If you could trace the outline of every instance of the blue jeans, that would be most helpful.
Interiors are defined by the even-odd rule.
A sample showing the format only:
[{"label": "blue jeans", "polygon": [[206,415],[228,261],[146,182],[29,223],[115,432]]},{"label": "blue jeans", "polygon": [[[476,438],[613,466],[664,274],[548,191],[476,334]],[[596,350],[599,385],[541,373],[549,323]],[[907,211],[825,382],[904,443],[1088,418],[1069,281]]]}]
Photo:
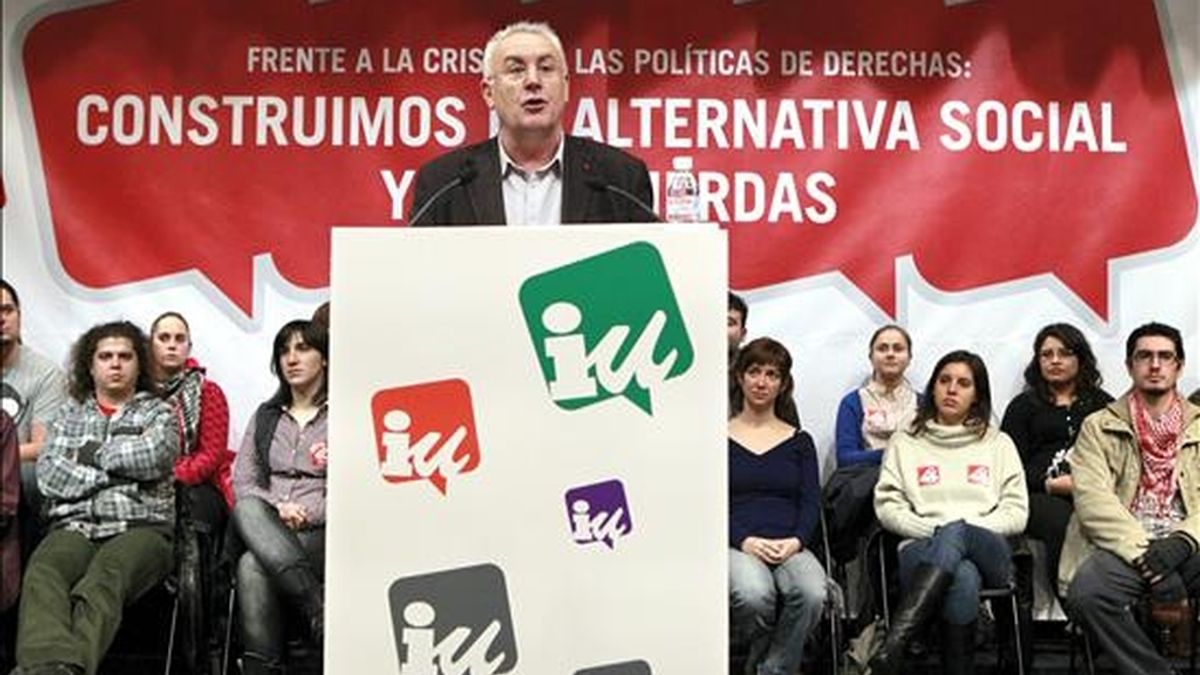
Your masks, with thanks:
[{"label": "blue jeans", "polygon": [[979,609],[979,591],[983,588],[998,588],[1006,586],[1012,577],[1013,572],[1011,548],[1005,538],[992,531],[960,521],[956,521],[938,528],[932,537],[908,541],[899,552],[900,580],[902,589],[907,591],[917,567],[922,563],[932,565],[954,575],[943,602],[942,619],[951,624],[966,625],[976,620]]},{"label": "blue jeans", "polygon": [[759,675],[794,675],[799,668],[807,638],[819,620],[826,601],[826,583],[825,572],[814,555],[808,550],[801,551],[777,566],[770,566],[755,557],[730,548],[730,593],[732,630],[736,641],[751,644],[751,659],[761,656],[755,672]]},{"label": "blue jeans", "polygon": [[247,549],[238,562],[237,572],[239,617],[246,652],[268,663],[280,663],[283,657],[285,618],[282,600],[286,597],[295,605],[301,606],[312,598],[304,597],[313,592],[311,577],[324,578],[324,527],[293,531],[283,524],[275,507],[257,497],[245,497],[237,500],[231,518]]}]

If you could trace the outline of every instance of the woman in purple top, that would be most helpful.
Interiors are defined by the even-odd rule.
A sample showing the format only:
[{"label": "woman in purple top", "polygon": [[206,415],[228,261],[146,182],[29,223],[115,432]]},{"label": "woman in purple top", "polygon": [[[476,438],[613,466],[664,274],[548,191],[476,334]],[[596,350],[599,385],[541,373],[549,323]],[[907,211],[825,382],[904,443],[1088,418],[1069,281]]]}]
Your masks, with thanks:
[{"label": "woman in purple top", "polygon": [[323,588],[325,525],[328,342],[326,330],[311,321],[299,320],[286,324],[275,337],[270,367],[280,383],[274,396],[259,407],[248,427],[234,467],[235,505],[231,519],[247,550],[237,563],[238,609],[245,651],[242,671],[244,675],[283,673],[284,600],[301,613],[316,642],[323,640]]},{"label": "woman in purple top", "polygon": [[758,338],[739,351],[733,370],[736,381],[729,427],[730,535],[730,594],[733,641],[751,646],[745,672],[755,675],[794,675],[799,668],[804,646],[824,607],[826,596],[825,572],[808,546],[819,523],[820,493],[816,455],[811,436],[800,429],[793,396],[792,360],[787,350],[771,338]]}]

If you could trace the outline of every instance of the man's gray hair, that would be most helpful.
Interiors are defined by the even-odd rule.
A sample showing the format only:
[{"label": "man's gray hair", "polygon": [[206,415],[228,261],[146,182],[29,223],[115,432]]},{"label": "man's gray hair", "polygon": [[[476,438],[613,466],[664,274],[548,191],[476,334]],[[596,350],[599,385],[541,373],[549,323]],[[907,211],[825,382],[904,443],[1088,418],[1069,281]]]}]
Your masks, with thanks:
[{"label": "man's gray hair", "polygon": [[486,44],[484,49],[482,69],[482,75],[485,80],[493,77],[492,62],[497,45],[506,38],[517,33],[528,33],[542,36],[549,40],[559,55],[565,73],[568,69],[564,50],[560,39],[557,34],[548,23],[542,22],[520,21],[505,26],[492,35]]}]

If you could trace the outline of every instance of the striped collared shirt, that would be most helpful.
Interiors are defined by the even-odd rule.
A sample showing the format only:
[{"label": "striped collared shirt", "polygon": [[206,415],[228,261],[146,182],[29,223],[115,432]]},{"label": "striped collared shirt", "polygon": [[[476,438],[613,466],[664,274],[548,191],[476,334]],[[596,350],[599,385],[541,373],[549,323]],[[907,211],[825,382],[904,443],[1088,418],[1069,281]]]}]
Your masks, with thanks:
[{"label": "striped collared shirt", "polygon": [[499,151],[506,224],[510,226],[550,226],[562,224],[563,186],[562,174],[564,141],[561,137],[558,147],[551,161],[542,167],[531,171],[526,171],[514,163],[504,148],[502,141],[497,140]]}]

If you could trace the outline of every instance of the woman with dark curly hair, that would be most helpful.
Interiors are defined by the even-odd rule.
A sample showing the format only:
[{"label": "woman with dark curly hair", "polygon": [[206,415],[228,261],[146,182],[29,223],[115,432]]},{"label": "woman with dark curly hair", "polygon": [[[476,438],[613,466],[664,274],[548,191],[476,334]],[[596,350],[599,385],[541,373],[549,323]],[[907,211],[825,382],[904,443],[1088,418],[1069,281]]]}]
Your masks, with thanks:
[{"label": "woman with dark curly hair", "polygon": [[1101,388],[1102,380],[1093,351],[1085,336],[1073,325],[1055,322],[1042,328],[1033,341],[1033,355],[1024,373],[1025,388],[1007,407],[1000,428],[1013,439],[1024,465],[1030,498],[1030,517],[1026,535],[1044,542],[1047,552],[1047,568],[1051,588],[1057,587],[1057,570],[1067,526],[1073,511],[1072,493],[1073,487],[1066,456],[1073,444],[1085,417],[1108,404],[1114,398]]},{"label": "woman with dark curly hair", "polygon": [[323,639],[324,551],[325,536],[328,344],[326,330],[309,320],[297,320],[284,325],[275,337],[270,367],[280,383],[274,396],[260,406],[248,426],[234,468],[235,505],[231,520],[248,550],[239,559],[237,571],[239,615],[245,649],[242,672],[246,675],[278,674],[283,672],[283,600],[300,612],[316,643]]}]

